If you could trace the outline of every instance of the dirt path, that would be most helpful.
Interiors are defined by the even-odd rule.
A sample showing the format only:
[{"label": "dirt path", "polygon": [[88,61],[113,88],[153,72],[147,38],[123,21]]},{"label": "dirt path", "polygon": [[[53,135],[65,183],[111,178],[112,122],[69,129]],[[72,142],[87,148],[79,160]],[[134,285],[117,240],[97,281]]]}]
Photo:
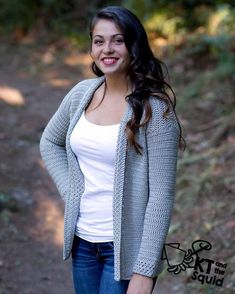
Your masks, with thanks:
[{"label": "dirt path", "polygon": [[[1,211],[0,223],[1,227],[0,236],[0,294],[57,293],[72,293],[72,285],[70,271],[70,262],[62,262],[63,205],[54,186],[47,174],[40,158],[38,144],[41,133],[48,119],[54,111],[69,87],[75,82],[75,76],[79,80],[81,76],[78,67],[76,76],[72,68],[70,72],[65,65],[62,71],[58,62],[45,66],[43,73],[37,67],[41,66],[42,58],[47,52],[38,52],[34,54],[32,50],[27,50],[20,52],[14,48],[6,48],[1,57],[0,86],[0,140],[1,144],[0,155],[0,168],[1,172],[0,181],[0,196],[5,199],[5,207],[0,207]],[[62,79],[62,72],[65,76],[68,71],[68,79]],[[74,80],[69,78],[69,74],[74,76]],[[14,200],[8,201],[8,195]]]}]

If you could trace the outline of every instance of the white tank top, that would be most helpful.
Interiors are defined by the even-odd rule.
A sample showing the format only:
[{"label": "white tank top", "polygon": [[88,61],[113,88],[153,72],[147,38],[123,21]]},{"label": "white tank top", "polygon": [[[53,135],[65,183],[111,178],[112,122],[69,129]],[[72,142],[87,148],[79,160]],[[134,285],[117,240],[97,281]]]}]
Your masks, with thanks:
[{"label": "white tank top", "polygon": [[71,135],[70,141],[71,147],[76,156],[85,180],[85,190],[81,198],[80,213],[76,227],[76,235],[90,242],[104,242],[113,241],[113,186],[116,148],[119,128],[120,124],[110,125],[99,125],[89,122],[86,118],[84,112],[77,123]]}]

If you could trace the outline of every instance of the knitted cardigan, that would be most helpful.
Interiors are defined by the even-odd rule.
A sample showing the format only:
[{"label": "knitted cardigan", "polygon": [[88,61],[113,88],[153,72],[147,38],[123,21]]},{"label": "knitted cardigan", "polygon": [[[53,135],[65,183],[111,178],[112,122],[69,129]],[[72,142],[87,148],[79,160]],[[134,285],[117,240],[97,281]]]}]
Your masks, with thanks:
[{"label": "knitted cardigan", "polygon": [[[113,195],[114,267],[114,277],[116,281],[131,279],[132,274],[136,273],[154,278],[162,271],[161,253],[169,227],[175,192],[175,187],[179,132],[179,128],[173,110],[166,119],[162,115],[166,106],[164,102],[154,97],[149,97],[152,110],[152,117],[147,126],[139,128],[136,134],[137,141],[143,148],[142,155],[136,153],[135,149],[128,146],[125,131],[125,125],[132,115],[132,108],[129,103],[120,123],[116,150]],[[63,260],[68,259],[70,255],[79,211],[80,202],[84,189],[84,178],[75,155],[70,147],[70,137],[74,127],[91,99],[95,91],[104,81],[105,77],[101,77],[82,81],[75,85],[65,97],[58,109],[49,122],[44,131],[40,143],[40,151],[46,167],[54,182],[65,204],[64,227],[64,237]]]}]

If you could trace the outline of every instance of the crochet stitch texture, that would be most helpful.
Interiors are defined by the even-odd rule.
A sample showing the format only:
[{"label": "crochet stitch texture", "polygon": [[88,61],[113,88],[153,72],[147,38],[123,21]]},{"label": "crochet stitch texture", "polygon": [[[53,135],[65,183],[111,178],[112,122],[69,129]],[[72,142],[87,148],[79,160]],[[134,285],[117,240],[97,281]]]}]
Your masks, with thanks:
[{"label": "crochet stitch texture", "polygon": [[[115,280],[130,279],[133,273],[137,273],[151,277],[156,277],[162,270],[161,254],[169,227],[174,200],[179,134],[179,128],[173,110],[166,119],[162,115],[166,107],[164,102],[151,96],[149,100],[152,108],[152,117],[146,128],[141,127],[136,134],[137,141],[143,148],[143,155],[137,154],[133,147],[127,147],[127,139],[125,133],[125,125],[132,115],[132,109],[129,103],[120,123],[116,153],[113,193],[113,218],[114,240],[114,268]],[[104,77],[85,80],[75,85],[65,97],[43,132],[40,143],[40,151],[46,167],[54,182],[65,204],[64,227],[64,239],[63,258],[68,259],[70,255],[79,211],[80,202],[84,189],[84,178],[75,155],[70,147],[70,137],[73,129],[96,90],[104,81]]]}]

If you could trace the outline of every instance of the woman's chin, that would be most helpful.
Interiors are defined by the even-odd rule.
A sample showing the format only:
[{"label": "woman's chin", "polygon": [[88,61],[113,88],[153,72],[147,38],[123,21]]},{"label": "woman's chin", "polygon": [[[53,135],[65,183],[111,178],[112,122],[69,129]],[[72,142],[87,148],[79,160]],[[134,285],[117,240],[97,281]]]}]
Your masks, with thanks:
[{"label": "woman's chin", "polygon": [[106,70],[102,70],[102,71],[106,77],[114,78],[122,76],[125,76],[126,74],[126,72],[122,71],[118,71],[114,70],[116,71]]}]

